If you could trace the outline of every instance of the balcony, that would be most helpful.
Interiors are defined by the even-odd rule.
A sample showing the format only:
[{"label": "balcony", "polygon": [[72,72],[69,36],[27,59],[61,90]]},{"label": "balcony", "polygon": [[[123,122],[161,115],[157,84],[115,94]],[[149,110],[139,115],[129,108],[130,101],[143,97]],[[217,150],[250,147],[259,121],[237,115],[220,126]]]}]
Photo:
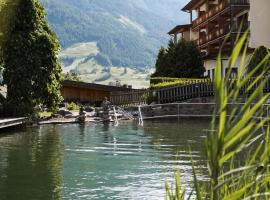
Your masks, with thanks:
[{"label": "balcony", "polygon": [[213,29],[212,31],[207,34],[202,35],[199,40],[199,45],[200,47],[205,46],[205,45],[218,39],[224,38],[227,34],[231,33],[235,34],[242,33],[248,30],[249,26],[249,23],[244,23],[241,25],[234,24],[231,26],[230,22],[227,22],[227,23],[223,25]]},{"label": "balcony", "polygon": [[206,42],[207,44],[208,38],[206,35],[204,35],[200,37],[199,42],[199,46],[201,46],[205,44]]},{"label": "balcony", "polygon": [[249,0],[224,0],[224,1],[212,8],[204,14],[192,22],[192,27],[193,29],[197,27],[205,22],[209,19],[213,18],[219,14],[225,12],[226,10],[230,10],[230,6],[248,6],[249,4]]},{"label": "balcony", "polygon": [[206,35],[201,36],[199,40],[199,46],[201,46],[209,42],[219,38],[226,35],[230,32],[230,23],[227,23],[224,25],[214,29]]}]

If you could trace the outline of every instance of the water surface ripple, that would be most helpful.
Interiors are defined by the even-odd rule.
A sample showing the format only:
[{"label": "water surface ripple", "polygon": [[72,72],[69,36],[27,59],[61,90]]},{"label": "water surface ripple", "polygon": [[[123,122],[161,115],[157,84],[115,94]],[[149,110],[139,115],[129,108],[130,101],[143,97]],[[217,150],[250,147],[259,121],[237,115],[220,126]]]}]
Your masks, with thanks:
[{"label": "water surface ripple", "polygon": [[[166,176],[171,180],[172,171],[179,168],[182,174],[182,180],[185,186],[190,189],[192,179],[189,146],[191,146],[191,154],[198,168],[205,169],[203,151],[204,132],[202,130],[208,127],[209,122],[202,120],[175,120],[145,122],[144,127],[140,127],[135,123],[124,123],[116,127],[106,124],[90,124],[80,125],[76,124],[64,125],[51,125],[25,129],[20,131],[11,131],[0,135],[0,200],[32,200],[66,199],[70,200],[77,199],[129,199],[140,200],[145,199],[149,200],[164,199],[164,181]],[[203,175],[199,175],[200,179],[204,179]]]}]

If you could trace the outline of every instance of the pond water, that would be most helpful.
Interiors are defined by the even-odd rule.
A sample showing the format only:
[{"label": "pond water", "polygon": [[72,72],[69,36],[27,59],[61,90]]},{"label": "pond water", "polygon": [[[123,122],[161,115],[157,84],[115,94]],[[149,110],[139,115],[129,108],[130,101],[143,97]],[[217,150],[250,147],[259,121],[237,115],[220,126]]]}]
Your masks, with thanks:
[{"label": "pond water", "polygon": [[[180,168],[183,184],[190,188],[192,178],[189,145],[192,149],[191,153],[198,168],[205,169],[204,162],[204,145],[205,133],[202,129],[207,129],[210,121],[202,120],[162,120],[145,122],[144,127],[140,127],[136,123],[126,122],[117,127],[106,124],[90,124],[51,125],[12,131],[0,134],[0,200],[21,200],[80,199],[154,199],[164,199],[165,195],[164,185],[166,176],[171,180],[173,171]],[[199,175],[202,180],[203,175]]]}]

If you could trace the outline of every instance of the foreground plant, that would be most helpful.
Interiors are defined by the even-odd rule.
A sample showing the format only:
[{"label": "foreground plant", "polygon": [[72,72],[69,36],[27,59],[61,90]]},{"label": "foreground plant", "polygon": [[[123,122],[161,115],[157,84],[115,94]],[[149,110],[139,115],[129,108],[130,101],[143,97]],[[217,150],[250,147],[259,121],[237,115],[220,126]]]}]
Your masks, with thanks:
[{"label": "foreground plant", "polygon": [[[198,182],[196,174],[195,167],[193,166],[194,189],[195,193],[192,199],[209,199],[213,200],[222,199],[226,200],[247,199],[270,199],[270,187],[269,164],[270,153],[269,132],[270,127],[268,118],[265,114],[265,104],[269,97],[269,94],[262,94],[266,84],[269,80],[267,71],[263,67],[270,57],[270,53],[256,66],[253,69],[243,76],[245,68],[245,63],[248,46],[247,33],[240,38],[236,44],[229,61],[228,74],[224,79],[221,75],[221,55],[218,56],[214,82],[215,92],[216,107],[214,112],[210,131],[205,141],[205,151],[207,159],[208,177],[208,181],[202,182]],[[167,199],[185,199],[190,198],[190,194],[180,195],[184,192],[177,190],[173,195],[167,187]],[[232,81],[230,77],[230,73],[240,55],[242,55],[237,79]],[[245,104],[239,106],[239,99],[246,97]],[[179,184],[176,180],[176,188],[181,188]],[[262,71],[257,77],[253,78],[259,71]]]}]

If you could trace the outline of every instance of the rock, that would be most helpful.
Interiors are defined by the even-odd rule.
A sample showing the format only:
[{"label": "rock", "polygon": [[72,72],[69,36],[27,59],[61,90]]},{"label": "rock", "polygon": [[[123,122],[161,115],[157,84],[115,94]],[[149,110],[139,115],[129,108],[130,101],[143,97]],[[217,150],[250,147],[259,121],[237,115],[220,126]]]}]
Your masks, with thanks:
[{"label": "rock", "polygon": [[52,117],[55,118],[62,118],[63,116],[59,114],[53,114]]},{"label": "rock", "polygon": [[84,115],[77,117],[76,120],[77,121],[80,123],[84,123],[86,119],[86,116],[82,116]]},{"label": "rock", "polygon": [[89,112],[93,112],[95,109],[91,107],[86,107],[85,106],[84,111]]},{"label": "rock", "polygon": [[61,109],[59,110],[58,110],[57,114],[62,116],[71,115],[72,115],[72,112],[69,111],[65,109]]},{"label": "rock", "polygon": [[88,117],[92,117],[97,116],[97,113],[95,112],[89,112],[85,115]]},{"label": "rock", "polygon": [[74,118],[76,117],[71,114],[68,114],[63,117],[65,118],[69,118],[67,119]]},{"label": "rock", "polygon": [[59,108],[65,108],[67,106],[63,103],[61,103],[60,105],[59,103]]},{"label": "rock", "polygon": [[84,116],[88,113],[84,111],[80,111],[79,115],[82,116]]}]

